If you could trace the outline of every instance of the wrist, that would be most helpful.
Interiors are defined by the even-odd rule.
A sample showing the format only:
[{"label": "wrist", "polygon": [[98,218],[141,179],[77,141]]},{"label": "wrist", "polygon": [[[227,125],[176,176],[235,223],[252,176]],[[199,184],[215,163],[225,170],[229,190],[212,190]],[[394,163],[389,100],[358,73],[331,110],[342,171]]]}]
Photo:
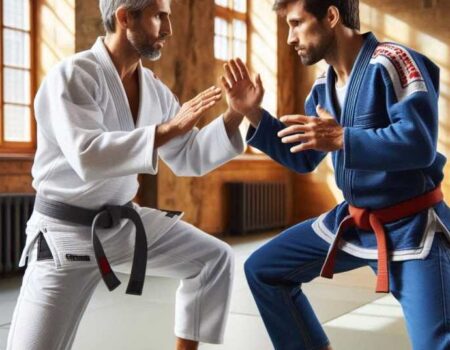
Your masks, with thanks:
[{"label": "wrist", "polygon": [[262,118],[263,111],[261,107],[257,107],[250,110],[245,114],[246,118],[250,121],[251,125],[255,128],[257,128]]},{"label": "wrist", "polygon": [[157,148],[163,145],[175,137],[179,135],[177,131],[178,129],[176,125],[175,125],[171,122],[167,122],[162,124],[161,124],[156,127],[155,136],[155,147]]}]

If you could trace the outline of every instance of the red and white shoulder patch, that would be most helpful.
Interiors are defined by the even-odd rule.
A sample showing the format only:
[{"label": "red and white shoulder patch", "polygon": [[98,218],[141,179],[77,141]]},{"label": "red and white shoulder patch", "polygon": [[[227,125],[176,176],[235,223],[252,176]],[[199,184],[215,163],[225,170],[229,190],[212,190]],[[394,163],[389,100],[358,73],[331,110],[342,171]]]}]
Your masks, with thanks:
[{"label": "red and white shoulder patch", "polygon": [[404,48],[398,45],[390,43],[382,43],[375,50],[371,60],[371,64],[380,64],[384,66],[389,74],[399,101],[416,92],[422,91],[427,92],[426,84],[422,74],[418,66],[409,52]]}]

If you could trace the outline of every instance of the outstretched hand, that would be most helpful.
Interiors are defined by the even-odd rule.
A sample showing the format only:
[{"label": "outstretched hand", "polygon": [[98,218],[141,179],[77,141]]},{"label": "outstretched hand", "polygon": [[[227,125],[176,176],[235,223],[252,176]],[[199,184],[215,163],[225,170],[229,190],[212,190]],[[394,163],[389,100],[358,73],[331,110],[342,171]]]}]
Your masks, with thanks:
[{"label": "outstretched hand", "polygon": [[321,107],[317,106],[316,110],[318,117],[312,117],[301,115],[290,115],[281,117],[280,120],[289,126],[279,132],[278,135],[281,139],[283,143],[301,143],[291,148],[291,153],[297,153],[303,151],[312,149],[325,152],[335,151],[343,148],[344,128],[336,121],[334,117]]},{"label": "outstretched hand", "polygon": [[217,87],[213,86],[208,89],[202,92],[195,97],[189,101],[183,104],[177,114],[170,122],[178,131],[181,135],[191,130],[199,121],[205,112],[213,107],[221,98],[221,89]]},{"label": "outstretched hand", "polygon": [[225,75],[221,77],[222,83],[225,90],[228,104],[230,109],[243,115],[248,116],[259,110],[264,94],[264,89],[259,73],[253,80],[250,76],[248,69],[241,59],[231,59],[224,65]]},{"label": "outstretched hand", "polygon": [[212,108],[221,98],[221,89],[217,87],[213,86],[202,92],[192,99],[182,105],[176,116],[166,123],[161,124],[156,127],[156,131],[154,144],[155,148],[160,147],[175,137],[185,134],[194,128],[206,111]]}]

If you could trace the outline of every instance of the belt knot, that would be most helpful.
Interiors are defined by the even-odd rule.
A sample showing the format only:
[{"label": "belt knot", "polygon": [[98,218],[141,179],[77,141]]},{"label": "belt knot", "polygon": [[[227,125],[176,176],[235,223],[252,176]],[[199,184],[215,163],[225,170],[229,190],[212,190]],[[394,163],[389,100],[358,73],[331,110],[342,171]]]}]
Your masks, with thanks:
[{"label": "belt knot", "polygon": [[97,225],[98,225],[102,228],[107,229],[115,227],[119,225],[122,218],[122,206],[115,206],[109,205],[111,206],[105,206],[105,207],[102,211],[97,214]]},{"label": "belt knot", "polygon": [[349,208],[349,212],[351,216],[352,216],[354,220],[355,226],[363,230],[368,230],[366,231],[372,230],[372,227],[370,217],[375,214],[369,209],[361,208],[359,208],[351,206]]}]

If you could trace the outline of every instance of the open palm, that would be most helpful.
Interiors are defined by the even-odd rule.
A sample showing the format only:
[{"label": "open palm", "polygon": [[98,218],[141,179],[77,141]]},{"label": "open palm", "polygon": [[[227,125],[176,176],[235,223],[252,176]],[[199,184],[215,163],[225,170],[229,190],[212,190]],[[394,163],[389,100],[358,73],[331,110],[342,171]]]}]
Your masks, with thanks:
[{"label": "open palm", "polygon": [[225,77],[222,77],[222,83],[226,91],[226,96],[228,104],[231,109],[244,115],[247,115],[260,106],[264,95],[264,90],[261,79],[259,75],[253,80],[252,80],[245,64],[239,59],[231,60],[224,65],[225,73]]}]

